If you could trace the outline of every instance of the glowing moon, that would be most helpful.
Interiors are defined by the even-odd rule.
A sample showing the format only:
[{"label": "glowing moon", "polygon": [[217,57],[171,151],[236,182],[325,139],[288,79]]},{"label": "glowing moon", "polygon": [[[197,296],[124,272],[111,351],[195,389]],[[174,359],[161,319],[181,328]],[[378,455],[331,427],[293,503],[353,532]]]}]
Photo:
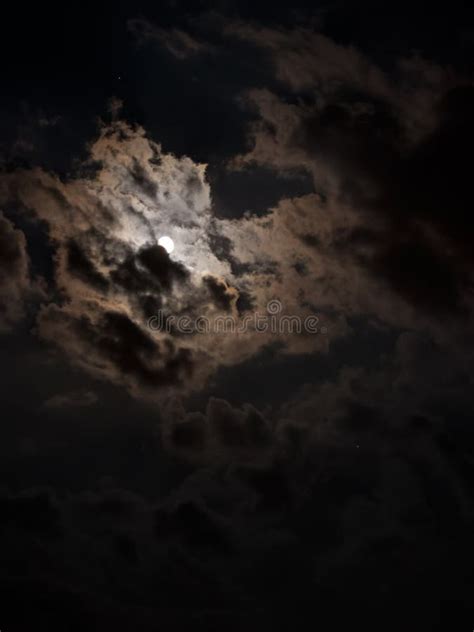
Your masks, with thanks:
[{"label": "glowing moon", "polygon": [[174,243],[172,239],[168,236],[163,236],[158,240],[158,244],[164,248],[169,255],[174,249]]}]

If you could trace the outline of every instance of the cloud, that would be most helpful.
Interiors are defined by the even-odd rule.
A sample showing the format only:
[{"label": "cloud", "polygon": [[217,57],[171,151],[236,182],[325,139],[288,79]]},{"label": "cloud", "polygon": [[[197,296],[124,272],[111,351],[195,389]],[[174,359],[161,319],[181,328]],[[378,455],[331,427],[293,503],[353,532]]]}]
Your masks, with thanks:
[{"label": "cloud", "polygon": [[[416,319],[465,317],[472,312],[471,255],[465,244],[473,232],[469,215],[469,148],[473,141],[472,85],[451,70],[426,62],[418,57],[400,60],[395,71],[397,81],[353,48],[335,44],[326,37],[309,31],[259,28],[243,24],[233,24],[229,32],[267,50],[275,65],[277,78],[299,97],[288,99],[263,88],[249,91],[247,99],[256,109],[258,117],[249,130],[250,151],[233,159],[232,167],[241,169],[254,164],[270,167],[284,174],[303,168],[312,175],[317,196],[308,196],[283,203],[267,217],[267,225],[284,220],[284,206],[298,208],[299,218],[292,213],[293,232],[299,231],[303,247],[312,246],[319,265],[303,255],[301,263],[305,271],[321,277],[321,268],[339,269],[345,279],[341,291],[350,293],[355,281],[367,311],[376,310],[383,320],[401,297],[396,309],[401,323],[406,324],[410,307],[416,309]],[[381,296],[377,307],[369,297],[375,291]],[[279,243],[288,250],[288,244],[281,239],[271,245],[274,250]],[[253,245],[242,243],[248,258]],[[261,219],[253,219],[249,224],[262,226]],[[358,311],[362,307],[349,300],[350,305]]]},{"label": "cloud", "polygon": [[18,495],[4,495],[0,496],[0,513],[2,526],[23,532],[38,534],[43,537],[56,536],[60,535],[60,513],[57,504],[49,493],[45,491],[31,491],[26,493],[24,492]]},{"label": "cloud", "polygon": [[[435,594],[440,607],[462,609],[469,600],[469,575],[472,557],[469,515],[473,502],[459,493],[466,483],[429,419],[408,419],[404,425],[387,429],[383,415],[360,407],[326,420],[333,432],[303,433],[298,445],[288,443],[276,458],[254,463],[241,461],[204,463],[182,472],[172,489],[160,487],[147,499],[130,490],[113,487],[54,495],[46,489],[1,494],[0,583],[6,594],[29,602],[19,624],[27,628],[31,617],[61,630],[63,610],[49,606],[48,595],[74,605],[74,611],[119,630],[129,628],[133,619],[141,630],[152,629],[157,620],[177,629],[193,629],[197,620],[207,629],[216,623],[229,627],[238,615],[239,627],[252,630],[275,630],[275,617],[293,622],[328,620],[346,623],[367,593],[377,595],[373,629],[377,629],[382,612],[407,601],[409,593],[416,592],[411,615],[434,626],[439,613],[428,608]],[[206,417],[217,420],[230,416],[232,424],[240,425],[247,412],[216,399]],[[7,622],[19,616],[16,602],[5,609]],[[239,443],[233,430],[224,440],[225,446]],[[350,614],[340,613],[334,604],[350,609]],[[471,608],[459,612],[464,621]],[[312,406],[313,424],[319,412]],[[320,606],[315,616],[315,597]],[[406,574],[416,564],[417,572]]]},{"label": "cloud", "polygon": [[238,291],[234,288],[229,286],[224,279],[220,279],[210,275],[206,275],[203,279],[204,284],[208,287],[212,298],[216,305],[225,311],[231,311],[236,304],[239,297]]},{"label": "cloud", "polygon": [[158,387],[164,389],[181,384],[185,385],[185,378],[191,375],[193,367],[191,352],[185,348],[179,348],[170,340],[156,340],[141,326],[124,313],[119,311],[103,311],[92,306],[89,314],[79,313],[67,307],[60,308],[52,304],[42,309],[38,318],[38,333],[44,339],[63,348],[74,362],[97,377],[128,386],[133,393],[151,396]]},{"label": "cloud", "polygon": [[[43,306],[39,314],[37,331],[41,336],[64,349],[72,360],[97,375],[128,384],[133,391],[181,382],[181,371],[188,374],[192,364],[190,347],[161,335],[160,340],[153,339],[145,320],[165,303],[169,312],[184,310],[192,295],[195,310],[209,301],[201,280],[200,267],[219,275],[226,272],[226,266],[214,257],[206,243],[207,227],[210,221],[209,187],[204,178],[205,167],[194,163],[188,158],[179,159],[162,153],[160,147],[145,138],[143,130],[132,128],[119,121],[109,127],[104,127],[98,140],[92,144],[90,162],[83,166],[87,173],[64,182],[55,176],[38,169],[18,171],[2,177],[2,198],[29,210],[38,219],[46,222],[50,238],[55,250],[55,281],[63,299]],[[10,270],[18,277],[4,280],[5,292],[17,293],[28,280],[23,235],[4,220],[2,224],[10,245]],[[162,234],[170,235],[177,245],[178,259],[172,260],[157,243]],[[10,299],[9,307],[11,319],[15,302]],[[15,238],[13,249],[10,234]]]},{"label": "cloud", "polygon": [[213,47],[207,43],[199,41],[188,33],[180,29],[175,28],[171,29],[165,29],[157,26],[144,19],[139,18],[128,20],[128,28],[140,44],[155,42],[159,44],[171,54],[178,59],[183,60],[200,54],[213,52]]},{"label": "cloud", "polygon": [[205,412],[186,412],[182,405],[167,407],[162,430],[164,441],[168,448],[182,458],[200,463],[235,462],[264,464],[270,460],[277,449],[275,434],[268,419],[249,403],[240,408],[234,407],[226,400],[210,397]]},{"label": "cloud", "polygon": [[190,550],[197,550],[227,553],[231,546],[227,526],[223,524],[204,507],[195,502],[181,502],[171,510],[164,508],[159,508],[155,511],[154,520],[154,530],[158,538],[169,538],[182,540]]},{"label": "cloud", "polygon": [[[157,451],[149,433],[135,432],[145,413],[139,405],[132,430],[128,405],[108,413],[124,430],[110,434],[109,418],[89,419],[90,429],[78,423],[80,437],[37,429],[48,463],[55,454],[64,474],[64,445],[73,442],[78,462],[87,464],[87,491],[55,494],[36,490],[0,493],[0,587],[4,596],[6,628],[64,630],[64,620],[74,611],[76,628],[155,630],[267,630],[339,627],[347,630],[358,618],[378,630],[383,619],[393,631],[406,627],[406,611],[419,629],[436,629],[440,620],[472,622],[472,423],[471,230],[468,200],[472,99],[470,86],[453,90],[443,70],[417,59],[400,63],[401,88],[360,53],[309,32],[245,28],[244,36],[268,48],[290,97],[264,89],[249,93],[259,118],[250,131],[251,151],[233,162],[239,169],[258,161],[286,174],[304,168],[314,179],[315,193],[280,201],[263,215],[224,221],[215,214],[204,165],[166,153],[140,129],[117,120],[101,127],[99,137],[90,147],[90,159],[66,179],[35,168],[0,175],[0,199],[46,222],[54,252],[55,286],[37,314],[36,330],[42,341],[58,346],[74,364],[143,398],[168,396],[159,413],[161,439],[169,455]],[[194,412],[182,396],[199,389],[221,367],[232,367],[273,345],[277,354],[324,354],[342,336],[350,336],[357,354],[335,355],[333,377],[313,379],[311,365],[296,377],[309,382],[281,406],[268,365],[256,374],[255,390],[270,389],[266,409],[213,396]],[[317,316],[329,335],[313,336],[250,331],[247,335],[195,335],[150,330],[146,319],[161,309],[167,316],[242,317],[254,310],[267,314],[267,302],[274,300],[280,315]],[[8,220],[0,221],[5,267],[19,283],[4,291],[14,307],[18,288],[28,285],[26,241]],[[88,389],[58,393],[45,402],[41,415],[62,422],[75,407],[95,402]],[[90,489],[106,467],[136,488],[142,471],[149,493],[147,499],[128,489]],[[360,320],[387,336],[387,356],[372,348],[372,337],[357,339]],[[177,248],[171,257],[156,244],[161,235],[171,235]],[[40,447],[24,450],[36,476]],[[145,448],[161,475],[142,462]],[[55,463],[42,474],[58,480]],[[239,398],[246,392],[233,372]],[[283,363],[284,378],[296,365]],[[367,595],[373,596],[367,618]]]},{"label": "cloud", "polygon": [[[90,144],[90,156],[69,179],[63,180],[38,168],[14,171],[1,177],[0,198],[46,223],[54,254],[56,293],[52,302],[44,304],[38,314],[36,332],[44,339],[62,348],[72,361],[96,376],[127,386],[136,396],[165,397],[175,389],[182,392],[200,388],[221,365],[231,366],[251,357],[278,338],[282,345],[292,351],[324,348],[326,343],[311,335],[294,336],[273,331],[257,331],[252,325],[240,334],[224,335],[213,325],[223,314],[232,318],[235,330],[241,325],[247,306],[265,315],[268,301],[291,287],[292,279],[285,277],[293,262],[284,260],[285,252],[263,258],[252,270],[243,260],[233,267],[232,254],[217,250],[214,245],[224,237],[240,258],[240,241],[249,237],[242,231],[247,225],[225,223],[214,216],[209,185],[205,176],[205,166],[163,152],[160,146],[147,138],[143,129],[115,120],[109,125],[103,125],[97,140]],[[207,333],[185,334],[176,326],[176,318],[205,318],[209,326]],[[287,312],[294,309],[301,318],[311,313],[311,307],[298,301],[294,288],[288,294]],[[154,331],[148,326],[149,318],[162,314],[163,322],[175,323],[169,330]],[[162,235],[169,235],[176,244],[171,256],[157,243]],[[272,237],[263,223],[261,237],[268,242]]]},{"label": "cloud", "polygon": [[[159,397],[199,390],[220,367],[236,366],[274,344],[285,354],[327,353],[336,340],[352,333],[350,320],[367,317],[393,329],[425,331],[452,344],[456,334],[445,325],[452,318],[466,332],[472,313],[468,157],[471,134],[472,89],[451,71],[416,58],[400,60],[395,71],[399,83],[357,51],[303,30],[259,29],[250,25],[232,24],[228,33],[265,49],[274,63],[278,80],[293,96],[284,98],[265,87],[246,93],[257,117],[249,130],[250,151],[233,159],[232,167],[242,169],[256,163],[287,175],[304,169],[313,178],[315,193],[282,200],[263,215],[247,214],[238,219],[221,219],[214,208],[205,165],[166,153],[139,128],[116,119],[100,126],[99,137],[89,145],[89,158],[66,180],[36,168],[1,175],[0,199],[27,209],[46,224],[55,250],[56,300],[41,307],[36,328],[40,336],[61,347],[73,362],[97,376],[122,384],[137,395]],[[280,302],[279,318],[315,319],[319,335],[249,328],[244,334],[218,335],[211,327],[218,317],[229,316],[237,326],[251,313],[268,315],[267,306],[276,299]],[[212,332],[187,334],[175,326],[179,317],[207,319]],[[147,322],[160,311],[165,323],[176,323],[167,331],[153,331]],[[171,256],[156,244],[163,234],[172,237],[176,247]],[[193,424],[180,430],[183,442],[199,434]],[[291,77],[285,69],[288,63],[295,69]]]},{"label": "cloud", "polygon": [[9,332],[25,315],[24,308],[25,298],[32,295],[33,289],[30,277],[26,239],[23,232],[15,228],[13,224],[0,211],[0,333]]},{"label": "cloud", "polygon": [[396,60],[392,76],[353,46],[340,44],[323,34],[308,28],[280,28],[264,27],[245,22],[232,21],[225,29],[228,34],[250,43],[266,51],[274,65],[276,77],[295,94],[315,95],[322,104],[326,103],[336,95],[353,102],[369,96],[373,101],[391,103],[404,120],[411,138],[420,138],[434,123],[432,104],[441,92],[458,84],[460,78],[452,68],[440,66],[415,54]]},{"label": "cloud", "polygon": [[65,245],[66,263],[66,268],[68,274],[81,280],[87,285],[91,285],[99,290],[106,290],[108,285],[107,280],[104,275],[99,272],[92,261],[85,253],[73,238]]},{"label": "cloud", "polygon": [[94,404],[98,401],[98,397],[96,393],[92,391],[77,391],[79,392],[63,393],[54,395],[44,402],[43,406],[48,409],[55,409],[59,410],[70,407],[73,408],[77,407],[81,408],[90,406]]}]

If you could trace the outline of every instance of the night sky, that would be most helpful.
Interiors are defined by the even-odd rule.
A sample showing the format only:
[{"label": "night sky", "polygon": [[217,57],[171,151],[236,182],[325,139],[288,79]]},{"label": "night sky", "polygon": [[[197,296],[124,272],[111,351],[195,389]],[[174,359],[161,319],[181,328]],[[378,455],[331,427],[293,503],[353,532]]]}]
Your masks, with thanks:
[{"label": "night sky", "polygon": [[290,632],[362,629],[387,632],[470,632],[474,627],[474,206],[472,201],[474,129],[474,8],[456,1],[437,7],[421,2],[200,2],[9,3],[1,9],[0,186],[0,632]]}]

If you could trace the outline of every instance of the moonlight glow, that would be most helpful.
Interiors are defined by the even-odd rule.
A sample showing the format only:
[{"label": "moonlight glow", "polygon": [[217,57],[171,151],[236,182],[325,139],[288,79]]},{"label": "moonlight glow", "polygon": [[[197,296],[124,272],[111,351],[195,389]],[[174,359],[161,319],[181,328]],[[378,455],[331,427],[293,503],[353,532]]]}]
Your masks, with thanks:
[{"label": "moonlight glow", "polygon": [[158,244],[164,248],[167,252],[169,255],[174,249],[174,243],[172,239],[168,236],[163,236],[158,240]]}]

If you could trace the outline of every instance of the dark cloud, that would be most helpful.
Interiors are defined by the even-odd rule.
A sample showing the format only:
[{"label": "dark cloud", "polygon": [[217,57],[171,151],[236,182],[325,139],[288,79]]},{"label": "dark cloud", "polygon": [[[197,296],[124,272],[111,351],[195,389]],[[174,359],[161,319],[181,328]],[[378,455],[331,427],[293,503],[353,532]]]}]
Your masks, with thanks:
[{"label": "dark cloud", "polygon": [[270,438],[268,423],[265,419],[256,409],[249,405],[242,411],[232,408],[225,400],[211,399],[208,406],[207,413],[210,426],[218,441],[227,447],[235,448],[250,447],[264,448],[268,445]]},{"label": "dark cloud", "polygon": [[[98,329],[85,321],[80,321],[75,328],[77,335],[97,350],[98,354],[118,368],[119,372],[137,379],[141,383],[149,387],[169,384],[178,381],[191,370],[192,364],[189,353],[184,349],[173,349],[173,343],[169,342],[163,346],[157,343],[126,316],[117,312],[109,312],[104,315]],[[171,353],[168,357],[162,358],[164,349]],[[163,364],[156,366],[156,362],[164,361]]]},{"label": "dark cloud", "polygon": [[275,451],[277,438],[272,432],[269,420],[249,403],[240,408],[234,407],[225,400],[211,397],[207,404],[205,413],[191,412],[170,413],[163,426],[164,439],[169,448],[183,458],[208,463],[216,461],[266,462]]},{"label": "dark cloud", "polygon": [[180,263],[172,261],[164,248],[158,245],[142,248],[137,257],[138,261],[150,272],[153,277],[157,279],[161,286],[166,289],[170,288],[173,281],[183,281],[188,277],[188,273],[185,267]]},{"label": "dark cloud", "polygon": [[155,293],[159,294],[163,291],[170,291],[174,282],[184,282],[189,275],[185,267],[181,264],[171,260],[165,249],[158,245],[144,246],[136,253],[131,253],[114,269],[110,273],[112,280],[130,292],[148,295]]},{"label": "dark cloud", "polygon": [[213,301],[219,309],[226,311],[231,311],[233,307],[239,299],[239,295],[236,289],[228,286],[224,279],[219,279],[210,275],[206,275],[203,279],[204,284],[208,287]]},{"label": "dark cloud", "polygon": [[4,496],[0,497],[0,523],[3,529],[14,529],[15,531],[30,532],[45,536],[58,536],[60,533],[60,513],[56,504],[48,492],[38,492],[34,493],[30,492],[17,496]]},{"label": "dark cloud", "polygon": [[207,439],[207,426],[205,417],[198,413],[190,413],[185,419],[173,424],[169,430],[169,440],[172,447],[177,450],[188,451],[199,454],[205,446]]},{"label": "dark cloud", "polygon": [[24,302],[28,294],[31,294],[32,288],[29,272],[29,267],[25,234],[17,228],[0,212],[0,331],[7,331],[20,321],[24,313]]},{"label": "dark cloud", "polygon": [[263,90],[251,93],[250,98],[258,107],[262,119],[252,129],[253,147],[242,163],[270,164],[282,174],[303,167],[311,173],[323,207],[340,206],[351,210],[353,225],[331,226],[329,239],[324,244],[316,232],[303,234],[304,242],[328,256],[334,248],[354,265],[360,266],[414,307],[435,318],[455,313],[464,315],[470,310],[471,260],[472,223],[469,213],[469,148],[473,143],[472,88],[470,82],[445,69],[416,58],[400,61],[397,68],[401,89],[390,86],[390,76],[353,48],[340,46],[322,36],[304,31],[298,44],[296,31],[256,30],[240,25],[233,32],[270,50],[278,73],[295,94],[303,92],[300,103],[289,102]]},{"label": "dark cloud", "polygon": [[24,262],[25,254],[24,249],[26,244],[23,233],[16,231],[10,221],[2,216],[0,225],[2,230],[1,235],[1,254],[2,274],[3,280],[5,283],[9,274],[13,276],[17,273],[19,265]]},{"label": "dark cloud", "polygon": [[[408,150],[398,152],[394,140],[399,137],[388,133],[376,118],[370,117],[371,122],[364,135],[366,139],[381,138],[388,148],[381,153],[374,147],[368,148],[363,138],[357,139],[355,156],[347,151],[347,143],[351,136],[339,124],[340,142],[334,137],[332,151],[338,148],[346,164],[337,166],[337,170],[350,180],[344,183],[345,192],[352,196],[355,207],[369,208],[379,222],[384,213],[389,221],[381,232],[379,227],[371,233],[369,227],[365,230],[367,244],[372,241],[373,254],[366,261],[373,272],[386,278],[391,286],[413,304],[434,314],[459,312],[466,308],[465,300],[472,282],[469,272],[471,252],[465,243],[471,241],[473,228],[467,208],[469,204],[468,148],[474,139],[471,111],[472,87],[465,86],[450,91],[432,105],[441,113],[434,130]],[[357,188],[357,181],[363,181],[364,174],[373,182],[375,193],[373,199],[364,200]],[[349,244],[354,248],[360,228],[349,236]],[[328,152],[324,152],[324,138],[323,134],[323,157],[328,159]],[[322,135],[315,135],[316,144]]]},{"label": "dark cloud", "polygon": [[84,282],[91,285],[101,291],[106,291],[108,287],[107,279],[98,271],[94,264],[76,241],[70,240],[66,246],[66,259],[67,271],[73,276],[75,276]]},{"label": "dark cloud", "polygon": [[194,364],[190,349],[176,347],[172,340],[157,341],[124,313],[110,311],[89,317],[75,314],[52,306],[42,311],[39,320],[39,330],[42,337],[60,344],[75,359],[77,353],[84,354],[84,365],[97,376],[127,384],[133,390],[142,389],[151,395],[155,389],[184,384],[192,373]]},{"label": "dark cloud", "polygon": [[175,28],[169,30],[161,28],[146,20],[137,18],[128,21],[128,27],[140,44],[154,42],[160,45],[176,58],[181,59],[185,59],[199,54],[212,52],[214,48],[207,43],[198,41],[195,37],[191,36],[188,32]]},{"label": "dark cloud", "polygon": [[[409,606],[411,617],[426,629],[434,629],[440,616],[463,623],[472,615],[469,572],[472,553],[469,524],[470,502],[462,492],[465,478],[456,471],[452,451],[440,446],[438,427],[425,417],[409,418],[400,427],[388,429],[379,411],[349,406],[340,418],[333,417],[326,422],[326,432],[317,432],[316,419],[311,419],[291,448],[285,441],[277,458],[264,464],[205,465],[191,470],[161,501],[147,499],[120,488],[103,489],[66,495],[61,501],[42,491],[3,495],[1,500],[0,581],[3,591],[17,603],[27,600],[30,616],[59,630],[68,614],[53,604],[60,598],[81,614],[79,620],[123,630],[135,620],[136,629],[153,630],[157,619],[173,629],[195,629],[196,621],[205,629],[223,625],[228,629],[271,630],[317,621],[344,627],[355,614],[366,616],[368,629],[377,629],[385,612],[395,612],[387,629],[398,630]],[[215,402],[212,415],[240,415],[225,402]],[[366,594],[378,597],[367,617]],[[13,605],[6,610],[7,619],[15,624]],[[13,629],[24,627],[26,619],[18,617]],[[24,562],[25,550],[30,554],[27,566]],[[53,611],[48,617],[45,604]],[[435,596],[437,608],[430,607]]]},{"label": "dark cloud", "polygon": [[135,160],[133,166],[131,170],[131,175],[136,185],[144,191],[151,199],[155,198],[158,191],[158,187],[157,183],[152,180],[147,173],[138,160]]},{"label": "dark cloud", "polygon": [[228,529],[225,525],[219,524],[219,520],[212,516],[209,511],[194,502],[184,502],[170,510],[159,508],[154,514],[154,528],[156,536],[160,538],[182,539],[191,549],[210,550],[216,552],[227,552],[230,548]]},{"label": "dark cloud", "polygon": [[77,407],[81,408],[90,406],[97,402],[98,396],[94,391],[78,391],[74,392],[57,394],[51,397],[44,402],[44,407],[50,409],[56,409],[58,410]]}]

